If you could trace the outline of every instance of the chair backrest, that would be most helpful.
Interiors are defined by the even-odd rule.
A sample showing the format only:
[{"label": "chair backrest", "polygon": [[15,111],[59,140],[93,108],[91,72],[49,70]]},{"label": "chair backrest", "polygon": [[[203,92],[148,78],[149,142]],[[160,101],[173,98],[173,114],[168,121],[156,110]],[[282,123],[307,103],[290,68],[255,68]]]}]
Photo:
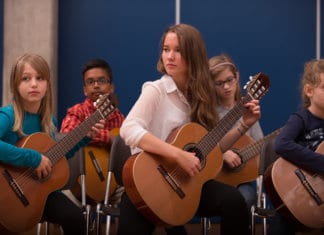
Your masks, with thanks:
[{"label": "chair backrest", "polygon": [[278,159],[279,155],[275,152],[274,147],[275,142],[276,138],[276,135],[266,140],[263,145],[262,148],[260,155],[259,174],[260,175],[264,175],[264,174],[266,170],[274,161]]},{"label": "chair backrest", "polygon": [[110,154],[109,164],[109,168],[108,170],[114,173],[115,178],[118,185],[123,185],[122,180],[122,171],[124,164],[126,161],[131,155],[130,147],[129,146],[125,144],[124,140],[118,134],[114,140],[111,147]]},{"label": "chair backrest", "polygon": [[[69,189],[73,187],[77,181],[80,175],[84,175],[85,173],[85,165],[84,152],[82,147],[81,149],[74,153],[73,157],[69,158],[68,161],[70,171],[70,175],[68,181],[64,187],[62,189],[64,190]],[[61,140],[67,133],[56,133],[55,137],[57,141]]]}]

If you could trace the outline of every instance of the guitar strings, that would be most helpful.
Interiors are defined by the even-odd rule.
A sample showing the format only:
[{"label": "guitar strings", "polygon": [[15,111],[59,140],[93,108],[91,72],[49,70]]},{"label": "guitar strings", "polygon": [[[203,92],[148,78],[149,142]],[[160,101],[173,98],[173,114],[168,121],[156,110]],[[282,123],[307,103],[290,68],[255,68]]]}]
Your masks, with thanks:
[{"label": "guitar strings", "polygon": [[[74,146],[82,139],[95,123],[97,123],[103,116],[107,116],[114,111],[115,107],[111,104],[107,96],[103,96],[97,106],[98,109],[88,118],[83,122],[69,134],[69,138],[66,136],[59,141],[48,150],[45,154],[51,161],[53,165],[64,156],[66,152],[67,152],[72,148],[69,146]],[[20,174],[13,172],[9,172],[11,176],[16,183],[20,190],[23,192],[23,187],[29,184],[37,179],[32,175],[35,175],[35,169],[29,167],[24,171]],[[76,138],[72,138],[74,133],[75,137]]]},{"label": "guitar strings", "polygon": [[[85,121],[78,129],[74,129],[74,139],[72,134],[68,139],[67,136],[66,136],[59,141],[50,148],[45,154],[51,161],[53,165],[60,159],[63,157],[65,152],[71,148],[69,147],[75,145],[76,142],[84,136],[84,132],[85,134],[93,124],[89,122]],[[35,174],[35,169],[34,169],[30,167],[24,171],[20,174],[16,176],[14,172],[12,176],[15,181],[20,189],[21,190],[23,191],[23,187],[25,187],[37,180],[34,176]]]}]

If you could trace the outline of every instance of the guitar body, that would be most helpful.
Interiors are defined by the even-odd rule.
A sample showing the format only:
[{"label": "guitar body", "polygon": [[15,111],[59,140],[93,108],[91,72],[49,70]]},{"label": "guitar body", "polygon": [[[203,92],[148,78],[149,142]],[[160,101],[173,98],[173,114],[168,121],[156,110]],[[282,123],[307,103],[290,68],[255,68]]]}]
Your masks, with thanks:
[{"label": "guitar body", "polygon": [[269,87],[269,79],[267,75],[259,73],[247,84],[248,94],[239,101],[218,123],[215,127],[208,131],[198,123],[188,123],[170,133],[167,142],[179,148],[189,152],[195,152],[200,161],[201,167],[201,171],[192,178],[174,162],[168,158],[162,157],[156,154],[152,154],[144,151],[129,158],[124,165],[122,177],[126,192],[132,202],[139,211],[156,225],[167,226],[171,226],[182,225],[188,222],[195,214],[199,205],[202,187],[206,181],[215,179],[216,175],[221,171],[223,164],[222,154],[218,143],[246,111],[244,105],[252,99],[259,99],[266,93]]},{"label": "guitar body", "polygon": [[[67,182],[69,175],[69,168],[68,163],[65,157],[61,157],[53,166],[51,175],[47,178],[41,181],[33,178],[31,175],[24,174],[26,168],[15,167],[4,164],[0,164],[0,183],[1,187],[0,200],[0,222],[4,227],[10,231],[15,232],[25,231],[30,229],[41,220],[47,197],[50,193],[63,187]],[[44,133],[35,133],[21,140],[18,146],[24,148],[30,148],[38,151],[44,153],[56,143],[51,137]],[[17,183],[28,201],[29,204],[25,206],[12,189],[7,180],[3,174],[6,169]]]},{"label": "guitar body", "polygon": [[[238,186],[237,185],[255,180],[258,176],[259,161],[260,157],[259,154],[258,154],[244,162],[243,160],[243,164],[240,167],[232,169],[228,167],[224,164],[222,169],[220,173],[215,177],[215,180],[234,186]],[[254,142],[252,138],[246,135],[243,135],[242,137],[235,142],[232,148],[233,149],[241,149]]]},{"label": "guitar body", "polygon": [[[108,169],[109,159],[109,151],[106,147],[102,147],[92,146],[88,146],[84,147],[85,165],[85,170],[86,174],[85,176],[86,192],[87,196],[97,202],[104,201],[107,182]],[[117,184],[115,180],[114,175],[112,179],[110,190],[110,195],[114,192],[117,187]],[[81,180],[79,176],[78,182],[81,186]]]},{"label": "guitar body", "polygon": [[[272,166],[267,169],[265,177],[265,189],[272,203],[279,213],[297,226],[297,227],[302,229],[307,228],[324,228],[324,203],[318,204],[307,190],[295,173],[296,170],[301,170],[309,184],[314,190],[317,195],[324,201],[324,176],[322,175],[310,173],[296,166],[283,158],[278,158],[273,164]],[[323,153],[323,144],[316,150]]]},{"label": "guitar body", "polygon": [[0,222],[2,227],[11,232],[21,232],[26,231],[34,227],[41,219],[46,201],[49,194],[54,191],[60,189],[65,186],[69,178],[69,165],[67,160],[64,156],[77,144],[81,141],[96,123],[104,117],[106,117],[115,110],[115,106],[111,103],[107,94],[100,97],[95,104],[97,110],[93,113],[77,127],[57,142],[56,142],[48,135],[44,133],[35,133],[22,139],[17,145],[18,147],[33,149],[48,157],[52,163],[52,170],[50,175],[44,179],[38,180],[33,177],[34,168],[28,167],[16,167],[0,163],[0,185],[1,189],[0,198]]},{"label": "guitar body", "polygon": [[[126,162],[123,169],[123,182],[128,195],[136,207],[154,223],[158,225],[179,225],[184,224],[190,220],[194,215],[199,205],[201,190],[204,183],[209,180],[215,177],[222,167],[222,162],[221,151],[217,145],[208,155],[205,162],[202,167],[201,171],[193,177],[188,176],[175,162],[167,162],[157,155],[142,152],[129,158]],[[175,146],[182,149],[186,149],[188,145],[197,143],[208,131],[198,124],[190,123],[171,133],[170,143]],[[158,167],[163,167],[167,174],[173,179],[178,188],[174,189],[158,169]],[[182,197],[178,194],[182,194],[179,191],[183,193]]]},{"label": "guitar body", "polygon": [[[84,147],[85,167],[85,176],[86,194],[90,202],[94,204],[101,202],[105,199],[106,188],[107,184],[108,170],[109,160],[110,146],[102,146],[88,145]],[[78,183],[70,190],[77,198],[81,200],[81,177],[78,177]],[[117,181],[116,183],[113,173],[112,175],[110,190],[110,196],[112,195],[117,187]],[[110,137],[112,143],[118,134],[119,136],[119,128],[114,128],[110,130]]]}]

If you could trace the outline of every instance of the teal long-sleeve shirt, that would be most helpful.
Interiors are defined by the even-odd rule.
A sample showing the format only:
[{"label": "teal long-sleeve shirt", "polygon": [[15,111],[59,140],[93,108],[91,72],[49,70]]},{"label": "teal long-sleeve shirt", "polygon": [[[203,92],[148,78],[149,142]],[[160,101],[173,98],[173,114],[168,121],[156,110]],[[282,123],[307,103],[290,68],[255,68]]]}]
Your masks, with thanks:
[{"label": "teal long-sleeve shirt", "polygon": [[[8,164],[16,166],[37,168],[40,163],[41,159],[41,153],[35,150],[26,148],[22,148],[15,146],[20,139],[19,135],[16,132],[12,131],[13,126],[15,117],[14,116],[13,105],[8,105],[0,108],[0,161]],[[23,125],[23,130],[26,135],[30,135],[34,133],[41,132],[41,124],[40,115],[26,112],[24,116]],[[85,146],[92,139],[85,137],[69,152],[66,155],[67,158],[71,157],[79,148]],[[57,122],[55,118],[53,115],[53,122],[56,127]],[[54,132],[52,136],[54,140]]]}]

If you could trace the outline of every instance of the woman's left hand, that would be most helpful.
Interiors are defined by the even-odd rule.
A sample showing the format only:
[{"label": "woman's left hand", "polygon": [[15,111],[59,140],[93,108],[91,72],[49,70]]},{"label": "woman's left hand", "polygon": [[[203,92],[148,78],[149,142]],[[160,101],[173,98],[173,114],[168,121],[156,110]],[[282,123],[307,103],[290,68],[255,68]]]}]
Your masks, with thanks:
[{"label": "woman's left hand", "polygon": [[251,101],[247,103],[244,105],[247,109],[247,111],[243,116],[243,120],[246,125],[250,127],[258,120],[259,120],[261,116],[261,112],[259,102],[259,100],[251,100]]}]

